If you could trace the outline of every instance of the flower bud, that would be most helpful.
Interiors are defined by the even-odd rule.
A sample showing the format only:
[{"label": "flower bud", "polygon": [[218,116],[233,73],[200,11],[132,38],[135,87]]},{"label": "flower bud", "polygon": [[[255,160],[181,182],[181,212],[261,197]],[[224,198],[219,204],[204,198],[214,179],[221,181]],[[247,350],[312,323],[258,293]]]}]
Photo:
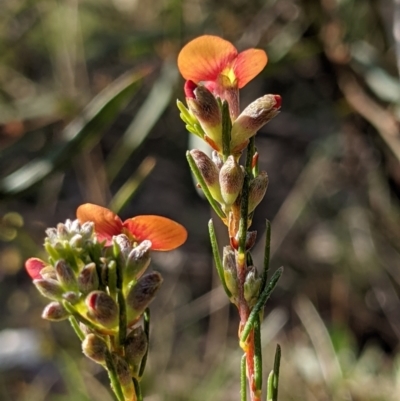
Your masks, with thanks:
[{"label": "flower bud", "polygon": [[66,226],[70,220],[66,220],[66,224],[60,223],[56,226],[57,234],[58,239],[63,240],[67,240],[69,236],[69,234],[68,230]]},{"label": "flower bud", "polygon": [[213,198],[220,203],[224,202],[221,194],[221,190],[219,182],[219,170],[215,164],[206,154],[199,150],[193,148],[190,153],[206,184]]},{"label": "flower bud", "polygon": [[54,300],[61,300],[64,291],[59,282],[55,280],[49,279],[35,279],[37,280],[33,280],[33,283],[41,294],[47,298]]},{"label": "flower bud", "polygon": [[62,305],[61,303],[55,301],[50,303],[49,303],[45,308],[42,313],[42,318],[47,320],[54,321],[61,321],[67,319],[69,316],[69,314]]},{"label": "flower bud", "polygon": [[82,350],[85,356],[89,358],[95,362],[103,365],[105,364],[105,360],[108,350],[106,342],[98,336],[94,334],[88,334],[85,338],[82,343]]},{"label": "flower bud", "polygon": [[29,258],[25,263],[25,267],[27,272],[32,279],[39,279],[43,277],[41,273],[43,269],[44,269],[46,265],[45,262],[38,258]]},{"label": "flower bud", "polygon": [[75,289],[77,284],[75,274],[73,270],[70,266],[65,260],[61,259],[56,262],[55,266],[55,270],[57,278],[61,285],[66,289]]},{"label": "flower bud", "polygon": [[212,153],[212,160],[216,166],[219,171],[223,165],[224,164],[222,159],[218,153],[217,151],[213,150]]},{"label": "flower bud", "polygon": [[252,180],[249,185],[249,194],[248,213],[251,213],[258,205],[264,197],[267,189],[269,180],[266,172],[262,170],[259,175]]},{"label": "flower bud", "polygon": [[108,328],[111,328],[117,325],[118,319],[118,307],[112,297],[102,291],[93,291],[87,296],[85,301],[88,309],[88,316],[94,321]]},{"label": "flower bud", "polygon": [[115,369],[125,400],[133,401],[137,400],[130,370],[128,363],[118,354],[114,353],[112,356]]},{"label": "flower bud", "polygon": [[113,242],[119,249],[123,257],[128,257],[127,256],[132,249],[132,243],[130,239],[124,234],[120,234],[118,235],[113,237]]},{"label": "flower bud", "polygon": [[84,294],[88,294],[90,292],[98,289],[99,281],[98,277],[95,263],[89,263],[82,269],[78,276],[77,282],[79,291]]},{"label": "flower bud", "polygon": [[124,282],[129,282],[133,280],[138,280],[142,275],[148,267],[150,263],[150,252],[152,244],[150,240],[145,240],[139,244],[139,245],[132,249],[127,258],[126,262],[126,266],[124,272]]},{"label": "flower bud", "polygon": [[250,250],[254,245],[257,237],[257,231],[248,231],[246,234],[246,242],[245,244],[246,250]]},{"label": "flower bud", "polygon": [[73,305],[77,304],[80,300],[80,296],[79,293],[72,291],[68,291],[63,293],[63,299],[67,301],[71,304]]},{"label": "flower bud", "polygon": [[129,291],[126,298],[127,313],[128,317],[128,322],[131,323],[135,321],[140,316],[155,297],[157,291],[161,285],[163,280],[161,274],[157,272],[150,272],[152,273],[145,274]]},{"label": "flower bud", "polygon": [[83,238],[81,234],[75,234],[69,241],[69,243],[72,248],[81,248],[83,245]]},{"label": "flower bud", "polygon": [[46,265],[40,272],[40,276],[45,279],[50,279],[57,280],[57,277],[56,272],[53,266],[51,265]]},{"label": "flower bud", "polygon": [[243,110],[243,111],[233,123],[231,134],[231,142],[230,146],[233,153],[241,152],[247,144],[249,138],[255,135],[257,131],[278,114],[281,106],[281,97],[278,95],[266,95],[253,102]]},{"label": "flower bud", "polygon": [[219,182],[220,184],[222,197],[226,206],[230,206],[234,203],[238,196],[242,188],[244,179],[244,174],[241,168],[232,155],[228,157],[228,158],[222,167],[219,174]]},{"label": "flower bud", "polygon": [[139,368],[140,368],[140,364],[143,358],[147,351],[148,346],[148,342],[147,337],[141,325],[133,329],[131,333],[127,337],[125,343],[125,357],[127,361],[133,368],[136,374]]},{"label": "flower bud", "polygon": [[258,272],[254,266],[249,266],[248,271],[246,275],[244,286],[244,296],[250,308],[254,306],[257,301],[259,294],[261,282],[261,278],[258,277]]},{"label": "flower bud", "polygon": [[234,299],[238,296],[239,292],[239,287],[237,277],[236,262],[235,257],[235,253],[231,247],[232,246],[225,246],[223,249],[223,263],[224,277],[226,285],[231,294]]},{"label": "flower bud", "polygon": [[83,223],[81,227],[81,235],[82,235],[84,240],[86,241],[92,238],[94,233],[94,223],[89,221],[84,223]]},{"label": "flower bud", "polygon": [[213,94],[205,87],[201,85],[197,86],[193,81],[187,81],[185,85],[186,102],[190,110],[197,118],[206,135],[209,137],[219,150],[222,149],[222,118],[220,109],[217,101]]}]

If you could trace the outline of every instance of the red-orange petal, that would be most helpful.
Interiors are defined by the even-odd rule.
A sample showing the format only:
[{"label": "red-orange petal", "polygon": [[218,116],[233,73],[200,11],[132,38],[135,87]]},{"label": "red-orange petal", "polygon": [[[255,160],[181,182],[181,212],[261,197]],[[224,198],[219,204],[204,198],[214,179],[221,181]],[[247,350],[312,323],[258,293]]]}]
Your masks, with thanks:
[{"label": "red-orange petal", "polygon": [[123,226],[122,220],[114,213],[110,210],[106,208],[93,204],[87,203],[79,206],[76,213],[77,217],[81,224],[85,222],[90,221],[94,223],[95,227],[95,231],[97,236],[100,241],[106,240],[109,245],[114,234],[115,235],[121,234]]},{"label": "red-orange petal", "polygon": [[44,268],[45,264],[46,266],[45,262],[38,258],[29,258],[25,263],[25,267],[27,272],[32,279],[40,279],[43,277],[40,275],[40,271]]},{"label": "red-orange petal", "polygon": [[233,65],[233,69],[236,76],[238,80],[238,87],[241,88],[243,87],[263,70],[267,63],[268,59],[266,54],[264,50],[258,49],[249,49],[239,53]]},{"label": "red-orange petal", "polygon": [[185,242],[187,238],[187,232],[185,228],[177,222],[161,216],[151,215],[144,215],[142,216],[138,216],[125,220],[124,227],[134,236],[137,241],[141,242],[145,240],[149,240],[153,243],[151,249],[161,251],[168,251],[177,248]]},{"label": "red-orange petal", "polygon": [[178,67],[183,77],[187,80],[191,80],[198,84],[201,81],[215,81],[220,73],[234,61],[238,53],[233,44],[217,36],[205,35],[197,38],[191,41],[183,47],[178,56]]}]

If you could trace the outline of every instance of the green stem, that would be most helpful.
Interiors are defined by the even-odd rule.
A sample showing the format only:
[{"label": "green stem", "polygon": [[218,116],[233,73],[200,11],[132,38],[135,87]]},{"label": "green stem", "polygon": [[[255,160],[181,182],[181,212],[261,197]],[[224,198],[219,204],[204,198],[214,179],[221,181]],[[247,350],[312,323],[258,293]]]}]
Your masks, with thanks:
[{"label": "green stem", "polygon": [[125,401],[121,387],[121,386],[118,379],[112,359],[111,353],[107,351],[105,357],[105,359],[107,370],[111,384],[111,386],[118,400],[119,401]]},{"label": "green stem", "polygon": [[208,224],[210,240],[215,264],[220,280],[225,291],[228,297],[231,298],[232,294],[231,293],[227,287],[224,275],[224,271],[219,251],[218,246],[216,235],[212,219],[210,219]]},{"label": "green stem", "polygon": [[240,341],[243,343],[245,342],[251,331],[254,326],[255,321],[258,317],[258,315],[261,310],[265,305],[276,285],[283,272],[283,267],[280,267],[274,274],[271,279],[267,287],[263,290],[246,323],[241,335]]},{"label": "green stem", "polygon": [[70,316],[69,319],[71,325],[78,337],[82,342],[85,338],[85,335],[81,329],[77,320],[74,316]]}]

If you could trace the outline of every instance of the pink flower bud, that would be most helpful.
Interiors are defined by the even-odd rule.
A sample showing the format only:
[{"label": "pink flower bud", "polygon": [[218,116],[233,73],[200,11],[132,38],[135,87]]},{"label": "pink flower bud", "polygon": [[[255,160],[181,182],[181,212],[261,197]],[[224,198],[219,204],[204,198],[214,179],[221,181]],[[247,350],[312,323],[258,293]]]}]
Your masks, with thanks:
[{"label": "pink flower bud", "polygon": [[232,155],[228,157],[228,158],[222,167],[219,174],[219,182],[220,184],[222,197],[226,206],[230,207],[234,203],[242,189],[244,178],[244,174],[241,168]]},{"label": "pink flower bud", "polygon": [[219,149],[222,149],[222,118],[220,109],[217,101],[213,94],[204,86],[200,85],[198,86],[191,81],[187,81],[185,85],[185,91],[187,104],[189,109],[198,120],[206,135],[216,144]]},{"label": "pink flower bud", "polygon": [[67,319],[69,316],[69,314],[62,305],[61,303],[55,301],[53,302],[52,302],[46,306],[42,313],[42,318],[47,320],[54,321],[61,321]]},{"label": "pink flower bud", "polygon": [[46,266],[45,262],[38,258],[29,258],[25,263],[25,267],[27,272],[32,279],[40,279],[42,278],[41,273],[40,275],[42,269]]},{"label": "pink flower bud", "polygon": [[249,104],[232,124],[231,141],[230,147],[233,153],[240,153],[247,145],[249,138],[255,135],[257,131],[278,114],[281,106],[281,97],[278,95],[266,95]]},{"label": "pink flower bud", "polygon": [[116,326],[118,322],[118,307],[115,301],[106,293],[102,291],[92,291],[86,298],[85,302],[88,309],[88,316],[95,322],[99,324],[108,328],[111,328]]}]

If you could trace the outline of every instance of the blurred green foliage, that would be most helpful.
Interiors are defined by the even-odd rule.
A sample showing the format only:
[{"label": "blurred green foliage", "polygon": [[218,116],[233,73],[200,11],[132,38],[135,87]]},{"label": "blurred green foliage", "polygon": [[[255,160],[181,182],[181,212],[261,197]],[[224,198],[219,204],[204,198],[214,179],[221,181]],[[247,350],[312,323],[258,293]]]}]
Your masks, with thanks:
[{"label": "blurred green foliage", "polygon": [[277,340],[282,346],[280,400],[320,400],[396,401],[400,393],[400,234],[399,39],[400,3],[374,0],[225,0],[217,2],[202,0],[35,0],[2,0],[0,18],[0,305],[0,399],[6,401],[111,400],[106,378],[95,365],[84,359],[68,324],[50,324],[40,319],[43,304],[22,268],[25,258],[40,254],[45,228],[74,217],[76,206],[86,201],[110,206],[125,217],[145,213],[163,214],[185,224],[190,235],[187,245],[167,256],[154,255],[154,267],[162,271],[165,281],[160,297],[154,304],[151,352],[144,387],[147,400],[233,400],[238,395],[240,354],[237,348],[237,323],[217,282],[207,238],[208,208],[195,191],[184,156],[188,140],[174,103],[184,97],[174,60],[182,44],[203,33],[220,35],[236,44],[238,48],[259,47],[266,50],[270,59],[266,70],[242,91],[242,106],[265,93],[281,93],[283,100],[282,113],[256,136],[261,168],[268,171],[271,186],[253,221],[260,235],[254,258],[260,267],[264,218],[272,220],[272,267],[285,266],[285,273],[266,310],[263,328],[266,362],[271,361]]}]

